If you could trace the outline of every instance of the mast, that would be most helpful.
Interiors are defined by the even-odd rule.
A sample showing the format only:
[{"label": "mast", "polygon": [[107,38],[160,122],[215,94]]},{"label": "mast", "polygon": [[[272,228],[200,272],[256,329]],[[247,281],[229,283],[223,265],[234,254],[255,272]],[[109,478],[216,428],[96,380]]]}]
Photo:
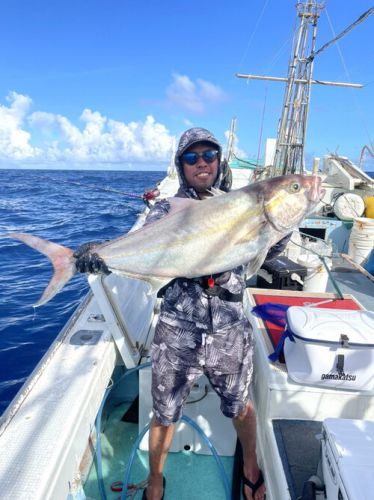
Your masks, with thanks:
[{"label": "mast", "polygon": [[306,0],[297,2],[297,17],[299,18],[298,27],[295,31],[292,44],[287,78],[237,74],[238,78],[260,79],[286,82],[281,116],[277,133],[274,162],[270,169],[270,176],[298,173],[302,174],[305,170],[304,154],[311,89],[312,84],[321,84],[337,86],[360,87],[363,85],[334,82],[319,81],[312,78],[318,20],[324,5],[316,0]]},{"label": "mast", "polygon": [[318,19],[323,5],[318,3],[314,0],[308,0],[304,3],[298,2],[297,7],[297,14],[299,18],[299,27],[293,41],[294,53],[289,65],[288,76],[284,97],[282,111],[277,138],[274,162],[274,175],[283,175],[295,173],[301,173],[305,170],[304,159],[304,154],[307,120],[309,108],[313,63],[306,55],[306,50],[310,42],[310,52],[314,54]]},{"label": "mast", "polygon": [[228,138],[227,149],[226,158],[229,163],[232,160],[234,152],[234,144],[236,125],[236,121],[237,121],[236,117],[233,117],[231,121],[230,129]]}]

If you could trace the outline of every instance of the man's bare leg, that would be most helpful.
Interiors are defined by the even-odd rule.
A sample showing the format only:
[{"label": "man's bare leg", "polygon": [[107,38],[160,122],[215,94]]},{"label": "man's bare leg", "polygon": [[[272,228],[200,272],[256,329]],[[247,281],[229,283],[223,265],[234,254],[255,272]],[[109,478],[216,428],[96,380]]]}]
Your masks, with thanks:
[{"label": "man's bare leg", "polygon": [[[233,419],[233,423],[239,438],[243,451],[243,458],[244,464],[243,468],[244,476],[253,483],[256,483],[259,477],[260,471],[257,461],[256,448],[256,415],[252,403],[248,402],[247,406],[241,414]],[[252,497],[251,490],[248,486],[245,486],[246,500],[263,500],[266,492],[265,484],[263,484],[257,491],[254,497]]]},{"label": "man's bare leg", "polygon": [[150,424],[149,443],[149,461],[150,471],[146,493],[147,500],[160,500],[163,495],[163,471],[164,465],[171,443],[174,433],[174,424],[167,426],[162,425],[153,417]]}]

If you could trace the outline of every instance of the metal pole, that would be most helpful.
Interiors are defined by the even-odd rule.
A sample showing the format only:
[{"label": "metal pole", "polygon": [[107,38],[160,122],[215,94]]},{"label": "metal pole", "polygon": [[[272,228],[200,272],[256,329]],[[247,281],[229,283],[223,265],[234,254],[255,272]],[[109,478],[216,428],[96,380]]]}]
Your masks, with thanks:
[{"label": "metal pole", "polygon": [[[257,80],[266,80],[284,82],[288,82],[288,77],[276,77],[259,75],[241,74],[234,75],[239,78],[243,78]],[[325,81],[312,79],[310,82],[312,84],[331,85],[329,86],[345,87],[362,88],[365,86],[362,84],[353,83],[337,82]],[[301,83],[303,84],[308,83],[308,80],[295,78],[295,83]]]}]

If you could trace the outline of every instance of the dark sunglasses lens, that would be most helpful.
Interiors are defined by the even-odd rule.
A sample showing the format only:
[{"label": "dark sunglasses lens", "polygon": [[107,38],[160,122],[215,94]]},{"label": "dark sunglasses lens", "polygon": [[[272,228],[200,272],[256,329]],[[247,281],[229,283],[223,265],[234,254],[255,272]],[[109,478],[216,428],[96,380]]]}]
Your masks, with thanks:
[{"label": "dark sunglasses lens", "polygon": [[189,165],[195,165],[199,157],[203,157],[204,161],[208,162],[209,163],[213,162],[217,157],[218,153],[218,151],[214,150],[210,150],[202,153],[200,153],[192,152],[183,154],[181,158],[183,163],[187,163]]},{"label": "dark sunglasses lens", "polygon": [[217,151],[211,150],[209,151],[205,151],[202,155],[205,161],[206,161],[209,163],[213,161],[217,156]]},{"label": "dark sunglasses lens", "polygon": [[197,162],[198,158],[198,153],[192,152],[188,153],[186,153],[182,155],[182,161],[190,165],[194,165]]}]

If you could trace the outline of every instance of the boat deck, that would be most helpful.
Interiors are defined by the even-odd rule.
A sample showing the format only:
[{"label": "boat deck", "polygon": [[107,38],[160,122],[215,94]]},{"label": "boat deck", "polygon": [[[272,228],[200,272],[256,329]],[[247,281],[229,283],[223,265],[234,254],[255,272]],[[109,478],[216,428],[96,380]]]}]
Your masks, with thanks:
[{"label": "boat deck", "polygon": [[[365,309],[374,311],[374,277],[359,265],[354,262],[348,255],[343,254],[333,260],[332,274],[343,294],[350,294],[356,298],[362,305]],[[335,292],[335,289],[330,279],[328,282],[326,291],[331,292]]]},{"label": "boat deck", "polygon": [[[320,441],[318,438],[322,430],[322,421],[284,419],[273,419],[273,430],[281,459],[289,490],[291,500],[296,500],[301,497],[305,483],[309,478],[317,473],[321,455],[320,450]],[[301,435],[302,437],[302,452],[300,445]]]},{"label": "boat deck", "polygon": [[[171,499],[186,500],[226,500],[222,479],[216,464],[211,455],[201,455],[188,450],[177,452],[170,452],[165,465],[164,473],[166,480],[165,500]],[[125,402],[121,404],[114,404],[107,413],[108,418],[103,425],[102,444],[103,466],[103,474],[105,482],[105,491],[108,500],[118,500],[120,493],[111,491],[110,486],[114,481],[123,481],[129,461],[131,449],[139,433],[138,417],[136,409],[129,418],[133,422],[123,421],[130,404]],[[137,484],[142,482],[148,477],[148,452],[138,449],[134,460],[129,482]],[[86,480],[84,490],[88,499],[100,499],[98,488],[96,467],[92,467]],[[220,456],[227,476],[231,481],[233,473],[234,457]],[[135,498],[141,498],[142,493],[138,492]],[[183,477],[183,485],[180,483]]]}]

